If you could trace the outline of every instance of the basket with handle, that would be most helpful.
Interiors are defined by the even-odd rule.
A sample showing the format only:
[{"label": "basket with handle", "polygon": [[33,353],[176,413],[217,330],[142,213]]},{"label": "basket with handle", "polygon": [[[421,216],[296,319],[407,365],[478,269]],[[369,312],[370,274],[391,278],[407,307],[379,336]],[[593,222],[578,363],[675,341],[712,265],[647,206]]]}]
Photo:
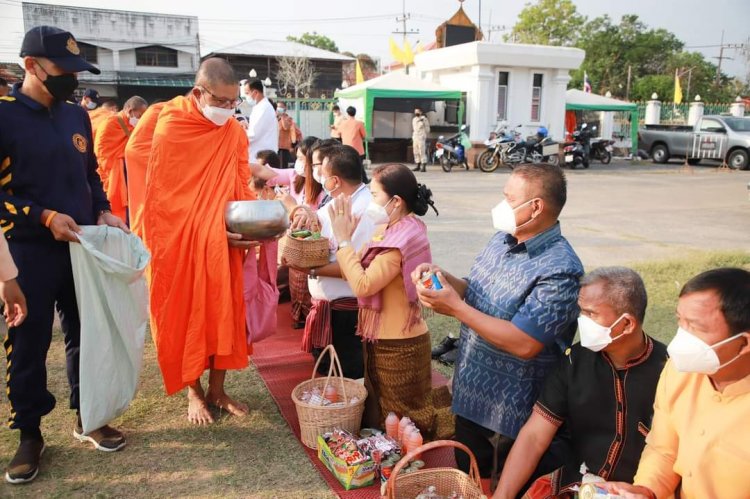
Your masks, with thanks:
[{"label": "basket with handle", "polygon": [[[341,429],[356,434],[360,428],[367,391],[364,385],[354,380],[343,377],[340,363],[333,345],[328,345],[321,353],[315,365],[310,379],[302,382],[296,386],[292,392],[292,399],[295,404],[300,426],[301,439],[303,444],[312,449],[317,448],[317,440],[318,436],[336,429]],[[308,403],[301,400],[303,392],[319,388],[323,394],[329,385],[335,386],[341,405],[322,406]],[[327,377],[315,377],[319,365],[322,359],[327,353],[332,357]],[[350,403],[355,396],[359,400]]]},{"label": "basket with handle", "polygon": [[[412,499],[431,486],[435,486],[435,492],[442,496],[448,496],[454,492],[465,499],[486,499],[482,489],[478,467],[475,457],[469,448],[459,442],[448,440],[439,440],[425,444],[407,453],[395,466],[390,477],[386,483],[385,499]],[[470,458],[470,474],[454,468],[443,467],[419,470],[411,473],[399,474],[404,467],[422,453],[441,447],[452,447],[457,448],[468,454]]]},{"label": "basket with handle", "polygon": [[[291,231],[288,231],[284,239],[282,254],[283,259],[289,266],[299,268],[310,268],[323,266],[329,263],[330,247],[330,242],[328,238],[323,238],[306,240],[295,238],[291,236]],[[295,214],[302,209],[307,209],[303,206],[297,206],[292,211],[290,215],[290,219],[294,219]],[[315,232],[321,230],[316,221],[310,229]]]}]

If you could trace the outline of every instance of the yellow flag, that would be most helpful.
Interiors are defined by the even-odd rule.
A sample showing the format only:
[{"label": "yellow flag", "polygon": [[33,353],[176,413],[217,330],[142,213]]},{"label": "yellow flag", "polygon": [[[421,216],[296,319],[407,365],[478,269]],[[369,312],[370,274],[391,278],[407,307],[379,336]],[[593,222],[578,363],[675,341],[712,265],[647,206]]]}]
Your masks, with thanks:
[{"label": "yellow flag", "polygon": [[365,81],[359,60],[357,58],[355,66],[355,73],[356,77],[355,78],[356,84],[359,84],[364,82]]},{"label": "yellow flag", "polygon": [[683,96],[682,93],[679,77],[677,72],[676,70],[675,77],[674,100],[675,105],[676,104],[680,104],[682,101]]},{"label": "yellow flag", "polygon": [[404,59],[403,63],[406,65],[409,65],[414,63],[414,54],[410,44],[407,40],[404,45]]},{"label": "yellow flag", "polygon": [[398,46],[391,36],[389,40],[390,48],[391,55],[396,62],[403,62],[404,54],[402,50]]}]

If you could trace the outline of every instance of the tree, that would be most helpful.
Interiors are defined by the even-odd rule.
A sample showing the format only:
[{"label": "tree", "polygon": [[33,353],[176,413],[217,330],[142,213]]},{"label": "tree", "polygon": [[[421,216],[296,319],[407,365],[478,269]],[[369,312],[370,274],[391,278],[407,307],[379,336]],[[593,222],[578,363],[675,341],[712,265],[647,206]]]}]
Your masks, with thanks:
[{"label": "tree", "polygon": [[[609,16],[605,15],[592,20],[585,25],[576,46],[586,51],[586,57],[580,69],[574,73],[570,86],[574,88],[581,88],[584,72],[589,74],[594,93],[605,94],[608,90],[616,97],[625,98],[627,92],[628,66],[631,70],[631,90],[638,79],[650,75],[668,75],[673,56],[681,51],[683,44],[675,35],[663,29],[650,29],[634,15],[624,15],[618,24],[614,24]],[[635,96],[631,92],[630,99]]]},{"label": "tree", "polygon": [[[365,80],[371,79],[379,75],[377,62],[368,54],[362,53],[356,55],[350,52],[342,52],[342,54],[356,59],[359,63]],[[343,64],[343,80],[348,82],[351,86],[356,82],[355,72],[355,62]]]},{"label": "tree", "polygon": [[300,94],[310,90],[314,85],[317,74],[310,60],[304,57],[288,56],[278,58],[279,68],[276,77],[281,88],[286,92],[290,90],[294,90],[294,97],[298,98]]},{"label": "tree", "polygon": [[290,41],[295,42],[333,52],[340,52],[335,42],[331,39],[324,35],[321,35],[314,31],[312,33],[306,32],[299,37],[287,36],[287,40]]},{"label": "tree", "polygon": [[565,46],[573,46],[579,37],[579,32],[586,22],[586,17],[579,14],[572,0],[538,0],[536,4],[529,4],[522,10],[516,23],[510,35],[505,37],[506,42],[510,40],[519,43]]}]

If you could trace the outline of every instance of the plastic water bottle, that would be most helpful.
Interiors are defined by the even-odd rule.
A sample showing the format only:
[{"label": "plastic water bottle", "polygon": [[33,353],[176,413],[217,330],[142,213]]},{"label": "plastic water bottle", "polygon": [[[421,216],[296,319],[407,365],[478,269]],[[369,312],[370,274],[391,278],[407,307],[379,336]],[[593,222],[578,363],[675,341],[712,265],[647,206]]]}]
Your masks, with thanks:
[{"label": "plastic water bottle", "polygon": [[390,412],[385,420],[386,434],[395,440],[398,440],[399,420],[398,416],[394,412]]},{"label": "plastic water bottle", "polygon": [[405,444],[404,438],[405,436],[404,434],[406,429],[411,423],[411,419],[405,416],[400,420],[398,428],[398,439],[399,445],[403,448]]}]

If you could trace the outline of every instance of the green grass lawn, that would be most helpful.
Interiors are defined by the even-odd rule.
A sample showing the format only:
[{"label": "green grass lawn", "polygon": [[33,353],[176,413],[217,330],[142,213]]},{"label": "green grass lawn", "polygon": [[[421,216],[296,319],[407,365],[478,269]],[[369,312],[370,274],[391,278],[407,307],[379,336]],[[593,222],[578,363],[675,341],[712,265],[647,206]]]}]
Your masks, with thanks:
[{"label": "green grass lawn", "polygon": [[[250,405],[251,413],[246,419],[222,416],[210,427],[193,427],[186,422],[184,396],[165,397],[152,342],[147,342],[140,390],[129,411],[113,423],[127,433],[129,445],[121,452],[109,454],[94,451],[90,446],[78,443],[72,436],[74,414],[67,409],[67,385],[62,341],[59,331],[48,354],[49,384],[58,401],[58,407],[42,421],[47,447],[39,477],[31,484],[22,486],[0,485],[0,497],[250,497],[321,498],[334,496],[308,460],[299,443],[287,427],[256,371],[252,368],[228,376],[228,391]],[[700,271],[719,266],[743,266],[750,269],[750,253],[694,253],[673,261],[641,264],[634,267],[644,278],[649,295],[646,329],[648,333],[666,343],[676,331],[674,312],[679,290],[686,280]],[[434,344],[459,327],[455,320],[440,316],[429,318]],[[0,462],[3,466],[10,460],[17,446],[17,431],[0,431]],[[0,399],[0,413],[8,414],[7,398]],[[442,365],[439,370],[450,377],[453,370]]]}]

